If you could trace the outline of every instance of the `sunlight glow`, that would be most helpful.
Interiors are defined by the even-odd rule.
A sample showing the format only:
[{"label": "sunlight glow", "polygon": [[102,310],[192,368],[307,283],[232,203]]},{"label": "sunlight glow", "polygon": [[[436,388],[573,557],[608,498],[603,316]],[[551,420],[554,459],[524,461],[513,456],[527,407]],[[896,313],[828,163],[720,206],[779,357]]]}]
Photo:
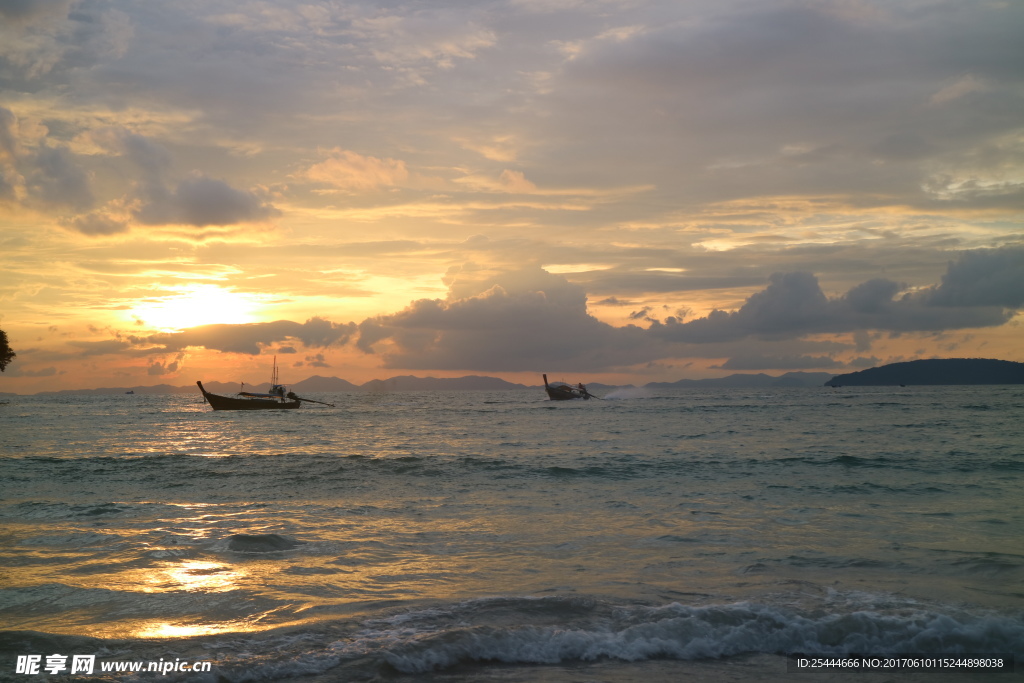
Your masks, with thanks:
[{"label": "sunlight glow", "polygon": [[235,589],[240,579],[245,577],[246,573],[223,563],[187,560],[162,563],[158,570],[147,570],[144,575],[138,577],[137,585],[146,593],[157,593],[169,591],[180,591],[208,593],[229,591]]},{"label": "sunlight glow", "polygon": [[237,632],[250,629],[242,629],[235,623],[217,624],[173,624],[161,622],[154,622],[137,629],[134,633],[135,637],[146,638],[180,638],[215,634],[229,632]]},{"label": "sunlight glow", "polygon": [[573,263],[571,264],[542,264],[542,268],[550,273],[559,274],[578,273],[610,269],[611,265],[596,263]]},{"label": "sunlight glow", "polygon": [[255,312],[260,306],[252,296],[241,294],[213,285],[197,285],[189,287],[177,295],[147,299],[131,308],[130,312],[132,316],[150,327],[166,331],[179,330],[195,326],[218,323],[235,324],[251,322],[255,320]]}]

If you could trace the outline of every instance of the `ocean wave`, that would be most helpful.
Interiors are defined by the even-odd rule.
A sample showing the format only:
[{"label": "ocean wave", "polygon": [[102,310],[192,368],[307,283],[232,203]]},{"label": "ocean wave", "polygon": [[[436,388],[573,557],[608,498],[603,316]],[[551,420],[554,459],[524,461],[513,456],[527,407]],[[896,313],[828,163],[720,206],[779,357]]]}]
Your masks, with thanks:
[{"label": "ocean wave", "polygon": [[749,652],[788,653],[794,652],[849,653],[921,652],[926,653],[1010,652],[1024,642],[1024,622],[1003,618],[959,620],[947,615],[924,612],[903,616],[889,616],[871,612],[815,616],[806,616],[761,605],[742,604],[707,607],[687,607],[678,604],[633,618],[640,622],[618,627],[614,624],[587,628],[551,626],[528,626],[505,628],[486,626],[460,629],[422,637],[406,638],[388,648],[384,657],[389,664],[403,673],[422,673],[451,667],[462,662],[496,661],[506,663],[553,664],[568,661],[593,661],[604,657],[632,661],[655,658],[692,659],[717,658]]},{"label": "ocean wave", "polygon": [[[798,610],[783,603],[742,602],[696,606],[673,603],[661,606],[623,605],[585,596],[484,598],[401,610],[358,622],[348,618],[260,633],[237,633],[167,640],[111,640],[22,632],[0,633],[0,640],[19,641],[20,653],[40,647],[47,651],[83,650],[124,659],[155,659],[173,651],[175,655],[202,659],[216,653],[215,680],[273,681],[325,673],[353,675],[353,680],[400,674],[421,675],[466,665],[509,664],[556,665],[607,660],[638,662],[660,659],[711,660],[755,653],[781,655],[809,652],[834,655],[909,652],[925,654],[1024,654],[1024,616],[989,613],[968,613],[952,608],[938,608],[888,596],[846,594],[832,596],[822,604]],[[170,675],[165,680],[184,680]]]},{"label": "ocean wave", "polygon": [[868,610],[839,613],[802,613],[764,604],[742,603],[696,607],[675,603],[661,608],[622,608],[610,617],[598,615],[587,624],[509,625],[479,624],[432,630],[435,614],[419,625],[414,617],[382,630],[366,630],[350,642],[335,644],[340,653],[347,656],[380,652],[386,662],[400,672],[414,674],[446,669],[466,662],[495,662],[525,664],[554,664],[572,661],[593,661],[604,658],[632,661],[660,658],[687,660],[717,658],[753,652],[783,654],[799,652],[872,654],[897,652],[950,653],[1019,652],[1024,641],[1024,619],[993,615],[983,616],[954,615],[920,609],[905,610],[895,615]]}]

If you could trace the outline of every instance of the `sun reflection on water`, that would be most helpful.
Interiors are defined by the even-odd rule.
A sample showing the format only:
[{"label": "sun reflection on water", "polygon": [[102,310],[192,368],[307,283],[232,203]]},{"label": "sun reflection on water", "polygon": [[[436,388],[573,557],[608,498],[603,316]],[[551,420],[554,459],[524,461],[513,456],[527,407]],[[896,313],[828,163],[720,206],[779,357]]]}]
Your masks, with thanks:
[{"label": "sun reflection on water", "polygon": [[[238,581],[245,577],[245,573],[222,563],[208,561],[188,560],[162,568],[160,572],[165,580],[170,582],[174,589],[192,592],[198,591],[215,592],[221,592],[234,589]],[[167,583],[161,582],[162,586],[166,587]]]},{"label": "sun reflection on water", "polygon": [[174,638],[209,635],[230,632],[251,631],[238,623],[185,624],[175,624],[163,622],[153,622],[145,625],[135,630],[134,635],[140,638]]}]

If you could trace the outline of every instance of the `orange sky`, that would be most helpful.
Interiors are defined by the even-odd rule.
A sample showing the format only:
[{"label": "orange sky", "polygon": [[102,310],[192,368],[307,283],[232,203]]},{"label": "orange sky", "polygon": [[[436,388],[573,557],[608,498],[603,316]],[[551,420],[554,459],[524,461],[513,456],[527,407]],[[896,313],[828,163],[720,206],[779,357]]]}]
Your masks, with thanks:
[{"label": "orange sky", "polygon": [[1024,361],[1019,311],[1024,304],[1024,59],[1024,7],[1020,3],[740,1],[713,2],[518,0],[472,3],[288,2],[134,3],[30,0],[0,7],[0,319],[18,358],[0,376],[0,392],[223,381],[266,382],[273,354],[287,383],[318,373],[357,382],[403,374],[450,376],[485,374],[536,385],[542,372],[569,379],[637,384],[745,372],[825,371],[838,374],[889,362],[934,357],[984,357]]}]

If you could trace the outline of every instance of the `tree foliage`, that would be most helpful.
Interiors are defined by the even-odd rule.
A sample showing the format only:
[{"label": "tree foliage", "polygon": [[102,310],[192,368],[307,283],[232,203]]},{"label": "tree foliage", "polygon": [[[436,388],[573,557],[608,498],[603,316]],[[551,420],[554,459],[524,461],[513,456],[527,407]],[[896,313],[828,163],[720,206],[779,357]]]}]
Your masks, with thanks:
[{"label": "tree foliage", "polygon": [[16,356],[15,352],[11,350],[5,330],[0,330],[0,372],[4,371],[6,367]]}]

